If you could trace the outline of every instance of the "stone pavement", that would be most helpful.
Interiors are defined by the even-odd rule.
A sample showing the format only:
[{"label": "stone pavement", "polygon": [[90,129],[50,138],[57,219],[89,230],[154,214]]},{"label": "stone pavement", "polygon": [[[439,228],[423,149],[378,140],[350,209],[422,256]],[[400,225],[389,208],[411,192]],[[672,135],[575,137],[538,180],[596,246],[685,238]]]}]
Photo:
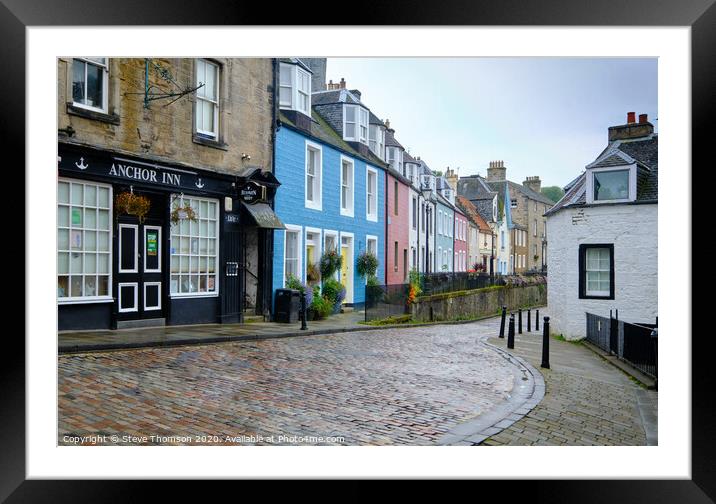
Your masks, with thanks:
[{"label": "stone pavement", "polygon": [[368,330],[372,327],[357,324],[365,318],[365,311],[347,311],[349,312],[334,315],[324,320],[308,322],[308,330],[300,331],[300,322],[291,324],[270,322],[255,322],[240,324],[209,324],[111,330],[79,331],[66,331],[58,333],[58,351],[62,353],[129,348],[138,348],[158,346],[169,346],[236,341],[241,341],[312,334],[323,334],[340,332],[348,330]]},{"label": "stone pavement", "polygon": [[[541,332],[525,333],[516,336],[514,350],[507,350],[512,354],[522,357],[539,369],[544,378],[547,391],[542,401],[524,417],[480,444],[488,445],[657,445],[657,391],[643,389],[621,371],[611,365],[580,344],[550,338],[550,369],[540,369],[542,341]],[[507,337],[503,339],[491,337],[487,341],[499,348],[506,349]]]},{"label": "stone pavement", "polygon": [[432,445],[453,429],[510,402],[515,384],[530,389],[518,367],[482,341],[481,323],[417,327],[179,347],[153,348],[59,355],[58,364],[59,417],[58,444],[187,444]]}]

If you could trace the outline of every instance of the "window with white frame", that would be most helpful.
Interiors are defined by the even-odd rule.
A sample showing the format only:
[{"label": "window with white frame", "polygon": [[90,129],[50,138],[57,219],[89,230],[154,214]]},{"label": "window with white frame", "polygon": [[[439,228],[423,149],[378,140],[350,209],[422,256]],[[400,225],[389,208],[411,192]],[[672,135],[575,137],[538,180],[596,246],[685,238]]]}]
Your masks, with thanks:
[{"label": "window with white frame", "polygon": [[620,170],[614,170],[594,171],[592,174],[592,186],[593,190],[592,195],[592,199],[597,202],[602,201],[630,200],[630,169],[622,169]]},{"label": "window with white frame", "polygon": [[377,211],[377,181],[378,179],[377,170],[368,167],[366,171],[366,220],[377,222],[378,218]]},{"label": "window with white frame", "polygon": [[369,115],[368,110],[356,105],[348,105],[347,103],[344,107],[344,139],[347,140],[357,141],[368,145]]},{"label": "window with white frame", "polygon": [[367,110],[363,108],[359,108],[359,141],[367,145],[368,144],[369,114]]},{"label": "window with white frame", "polygon": [[87,108],[107,113],[108,58],[97,58],[85,57],[83,58],[74,58],[72,62],[72,96],[73,104],[82,108]]},{"label": "window with white frame", "polygon": [[171,198],[171,210],[188,204],[194,209],[196,220],[183,219],[170,226],[170,292],[173,297],[192,296],[212,296],[218,294],[219,248],[219,200],[173,194]]},{"label": "window with white frame", "polygon": [[413,196],[412,201],[412,229],[416,230],[418,217],[417,216],[417,198]]},{"label": "window with white frame", "polygon": [[75,180],[60,179],[58,183],[58,213],[57,230],[58,236],[57,259],[57,297],[60,302],[104,300],[111,299],[111,290],[112,236],[111,228],[112,218],[111,214],[112,190],[111,186]]},{"label": "window with white frame", "polygon": [[317,145],[312,143],[306,142],[306,162],[305,201],[305,207],[318,210],[322,210],[322,149]]},{"label": "window with white frame", "polygon": [[279,104],[280,108],[296,110],[306,115],[310,116],[311,101],[311,74],[296,64],[281,63],[279,71]]},{"label": "window with white frame", "polygon": [[442,235],[443,233],[443,214],[441,210],[438,211],[437,227],[437,231],[438,235]]},{"label": "window with white frame", "polygon": [[612,281],[613,277],[613,246],[609,245],[605,246],[594,246],[580,245],[582,257],[583,271],[580,276],[582,287],[581,292],[588,297],[598,297],[611,298],[613,291]]},{"label": "window with white frame", "polygon": [[286,225],[284,249],[284,286],[290,277],[302,279],[301,270],[301,228],[299,227]]},{"label": "window with white frame", "polygon": [[[321,234],[320,229],[306,228],[305,245],[306,269],[312,264],[318,266],[321,254]],[[303,278],[307,278],[306,274]]]},{"label": "window with white frame", "polygon": [[369,124],[369,147],[371,151],[379,157],[380,157],[379,142],[379,138],[381,130],[380,126],[375,124]]},{"label": "window with white frame", "polygon": [[354,162],[348,158],[342,157],[341,160],[341,187],[340,200],[341,204],[340,211],[341,215],[353,217],[354,213],[353,196],[354,198]]},{"label": "window with white frame", "polygon": [[195,122],[195,126],[197,134],[215,139],[218,139],[219,129],[219,65],[204,59],[196,59],[196,86],[203,85],[196,92]]}]

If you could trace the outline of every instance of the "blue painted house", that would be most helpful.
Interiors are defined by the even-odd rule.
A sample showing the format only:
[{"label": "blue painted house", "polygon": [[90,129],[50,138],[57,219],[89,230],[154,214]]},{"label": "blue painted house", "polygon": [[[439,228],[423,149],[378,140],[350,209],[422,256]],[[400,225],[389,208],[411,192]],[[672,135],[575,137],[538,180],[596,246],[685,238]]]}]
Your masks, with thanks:
[{"label": "blue painted house", "polygon": [[356,257],[365,249],[372,250],[378,258],[379,265],[377,277],[384,284],[385,244],[385,186],[387,164],[369,146],[374,126],[369,123],[370,110],[360,101],[360,93],[342,88],[312,92],[312,72],[308,65],[298,59],[282,59],[279,64],[280,83],[278,124],[275,142],[275,176],[282,182],[275,197],[275,211],[287,229],[274,231],[273,290],[283,288],[290,274],[305,281],[308,264],[318,263],[323,252],[332,249],[340,252],[344,259],[342,271],[336,275],[346,288],[346,305],[361,305],[364,301],[366,280],[357,274]]}]

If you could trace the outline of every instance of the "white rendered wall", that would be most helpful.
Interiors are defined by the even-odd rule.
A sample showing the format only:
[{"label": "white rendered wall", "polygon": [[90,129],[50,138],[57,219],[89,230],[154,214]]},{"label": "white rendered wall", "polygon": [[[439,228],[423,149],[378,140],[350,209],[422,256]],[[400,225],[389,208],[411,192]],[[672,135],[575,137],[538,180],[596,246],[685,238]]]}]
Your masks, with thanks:
[{"label": "white rendered wall", "polygon": [[[550,317],[550,331],[555,334],[561,334],[568,339],[578,339],[586,337],[586,322],[585,311],[608,317],[610,310],[619,309],[619,319],[628,322],[653,323],[657,314],[658,289],[657,236],[658,206],[654,204],[636,205],[614,205],[562,210],[548,217],[549,236],[547,257],[548,265],[548,306]],[[585,243],[614,243],[615,298],[607,300],[591,299],[579,299],[579,245]]]}]

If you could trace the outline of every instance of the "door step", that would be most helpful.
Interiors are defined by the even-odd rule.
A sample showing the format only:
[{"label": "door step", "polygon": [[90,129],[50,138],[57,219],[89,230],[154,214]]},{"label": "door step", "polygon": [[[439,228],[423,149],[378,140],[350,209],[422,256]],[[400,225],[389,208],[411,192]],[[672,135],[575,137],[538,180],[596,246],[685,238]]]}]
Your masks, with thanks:
[{"label": "door step", "polygon": [[145,328],[150,327],[160,327],[166,325],[166,318],[153,318],[151,319],[145,319],[122,321],[117,321],[117,329]]}]

